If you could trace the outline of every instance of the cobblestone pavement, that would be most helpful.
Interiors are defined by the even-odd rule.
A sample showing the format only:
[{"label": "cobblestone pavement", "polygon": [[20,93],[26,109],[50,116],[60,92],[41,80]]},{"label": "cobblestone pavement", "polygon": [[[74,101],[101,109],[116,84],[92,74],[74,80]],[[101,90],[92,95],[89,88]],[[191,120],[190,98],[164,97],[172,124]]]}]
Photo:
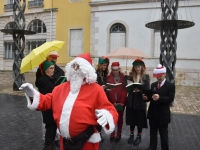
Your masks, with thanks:
[{"label": "cobblestone pavement", "polygon": [[[34,111],[29,110],[26,106],[26,101],[23,92],[19,91],[13,91],[12,89],[13,81],[12,72],[4,72],[0,71],[0,150],[40,150],[42,146],[43,142],[42,137],[42,121],[40,112]],[[200,87],[192,87],[176,86],[176,94],[173,107],[171,107],[172,113],[172,122],[169,126],[169,136],[170,150],[199,150],[200,148],[200,94]],[[113,142],[112,144],[109,140],[109,135],[105,135],[103,132],[104,142],[100,144],[100,150],[131,150],[132,146],[127,144],[127,140],[129,136],[129,127],[124,124],[123,126],[122,137],[121,141],[118,143]],[[149,143],[149,129],[144,129],[142,135],[142,142],[140,145],[140,149],[143,150],[148,147]],[[34,84],[35,77],[35,73],[25,73],[25,78],[27,82]],[[158,144],[158,150],[160,150],[160,144]],[[159,142],[159,135],[158,140]]]}]

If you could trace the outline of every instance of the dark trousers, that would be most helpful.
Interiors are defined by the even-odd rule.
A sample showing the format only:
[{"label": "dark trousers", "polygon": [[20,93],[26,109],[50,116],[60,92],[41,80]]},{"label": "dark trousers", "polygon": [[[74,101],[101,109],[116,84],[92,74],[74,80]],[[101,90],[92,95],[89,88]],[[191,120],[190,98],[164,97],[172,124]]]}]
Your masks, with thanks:
[{"label": "dark trousers", "polygon": [[157,148],[157,131],[159,130],[160,137],[161,143],[161,150],[169,150],[168,135],[168,124],[160,124],[159,121],[158,117],[152,116],[150,120],[149,118],[150,130],[150,147],[152,150],[156,150]]},{"label": "dark trousers", "polygon": [[51,141],[52,143],[55,139],[57,127],[55,122],[50,124],[45,124],[46,133],[45,134],[45,145],[47,145],[47,146],[51,144]]},{"label": "dark trousers", "polygon": [[99,132],[101,133],[102,127],[101,125],[97,125],[96,128],[98,131]]}]

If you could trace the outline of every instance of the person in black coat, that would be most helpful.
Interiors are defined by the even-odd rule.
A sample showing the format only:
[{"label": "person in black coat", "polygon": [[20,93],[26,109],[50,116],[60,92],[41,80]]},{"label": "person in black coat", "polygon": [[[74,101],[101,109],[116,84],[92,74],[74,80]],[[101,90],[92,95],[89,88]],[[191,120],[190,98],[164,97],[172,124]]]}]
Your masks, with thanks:
[{"label": "person in black coat", "polygon": [[[102,87],[105,91],[107,95],[108,95],[106,91],[106,85],[105,87],[106,82],[106,78],[109,72],[108,67],[109,63],[109,59],[107,57],[103,56],[101,56],[100,58],[99,56],[98,64],[96,68],[97,78],[97,82],[101,87],[102,85]],[[103,142],[104,141],[101,134],[102,126],[98,125],[97,127],[96,125],[96,128],[100,134],[101,138],[101,142]]]},{"label": "person in black coat", "polygon": [[[59,57],[57,52],[55,51],[51,51],[48,56],[47,59],[49,61],[53,61],[55,66],[54,73],[53,77],[54,76],[57,82],[57,80],[58,80],[60,76],[64,76],[65,74],[63,70],[59,67],[56,65],[57,59]],[[36,72],[36,77],[35,86],[38,87],[38,83],[40,78],[41,77],[45,74],[43,70],[43,63],[41,63],[38,68]]]},{"label": "person in black coat", "polygon": [[154,77],[157,77],[157,81],[151,84],[151,90],[155,91],[158,94],[153,94],[153,96],[151,97],[147,97],[147,96],[143,94],[143,99],[147,101],[150,101],[150,105],[149,105],[147,118],[149,119],[150,129],[150,145],[148,149],[145,150],[156,150],[157,148],[157,132],[159,129],[161,144],[161,149],[164,150],[169,150],[168,135],[168,125],[171,121],[171,119],[170,104],[173,102],[175,94],[175,85],[170,82],[166,80],[166,68],[160,64],[159,64],[157,68],[154,69]]},{"label": "person in black coat", "polygon": [[[55,141],[56,131],[57,127],[55,122],[54,121],[52,110],[48,110],[46,111],[42,111],[43,121],[43,122],[45,125],[46,132],[45,135],[45,139],[44,150],[49,150],[47,149],[51,148],[51,150],[55,150],[55,144],[54,139]],[[38,89],[40,93],[44,94],[51,93],[55,86],[55,81],[56,81],[53,75],[54,73],[54,62],[44,61],[43,66],[43,70],[45,73],[39,80],[38,85]]]},{"label": "person in black coat", "polygon": [[[128,144],[133,143],[134,145],[138,145],[141,141],[141,137],[142,131],[143,128],[147,128],[146,106],[146,102],[143,100],[142,95],[142,91],[136,89],[133,91],[128,93],[127,99],[126,102],[126,124],[129,125],[130,125],[130,136],[128,140]],[[132,70],[130,74],[127,78],[127,82],[129,80],[135,83],[142,83],[145,90],[149,90],[150,88],[150,80],[149,75],[145,73],[146,69],[145,65],[143,61],[139,59],[137,59],[131,64],[133,65]],[[137,125],[137,136],[135,140],[134,139],[134,130]]]}]

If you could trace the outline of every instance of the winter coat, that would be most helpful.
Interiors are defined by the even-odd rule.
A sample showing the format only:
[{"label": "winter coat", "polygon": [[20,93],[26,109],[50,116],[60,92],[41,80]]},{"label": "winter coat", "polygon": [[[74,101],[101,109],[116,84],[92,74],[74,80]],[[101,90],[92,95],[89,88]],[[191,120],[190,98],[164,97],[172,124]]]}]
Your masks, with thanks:
[{"label": "winter coat", "polygon": [[[40,93],[46,95],[44,94],[50,93],[52,92],[55,86],[55,81],[56,81],[54,77],[49,77],[49,76],[45,74],[39,79],[38,84],[38,89]],[[52,110],[45,110],[47,111],[42,111],[43,121],[46,124],[54,123],[54,120]]]},{"label": "winter coat", "polygon": [[[122,83],[123,84],[112,89],[108,93],[109,100],[112,104],[116,103],[120,103],[125,104],[126,100],[127,90],[126,92],[124,81],[124,76],[121,72],[120,75],[120,79],[118,83]],[[111,83],[115,84],[116,83],[114,79],[114,75],[112,73],[108,75],[107,78],[107,83]]]},{"label": "winter coat", "polygon": [[102,79],[99,72],[99,71],[100,70],[96,70],[97,76],[97,83],[101,86],[106,84],[106,80],[107,74],[104,70],[103,75]]},{"label": "winter coat", "polygon": [[[160,87],[160,89],[157,88],[158,84],[158,81],[151,84],[151,90],[152,90],[156,91],[159,95],[160,96],[159,100],[155,101],[150,97],[149,98],[150,103],[147,116],[148,119],[151,119],[152,116],[156,113],[156,114],[159,118],[160,124],[167,124],[171,122],[171,119],[170,104],[173,102],[175,94],[175,85],[166,80],[164,84]],[[155,109],[156,106],[156,111]]]},{"label": "winter coat", "polygon": [[[146,110],[146,102],[143,100],[142,95],[142,91],[138,92],[134,92],[128,93],[127,99],[126,102],[126,106],[133,109],[140,110]],[[148,74],[145,74],[142,80],[143,81],[138,81],[141,83],[143,83],[144,89],[149,90],[150,88],[150,78]],[[129,80],[133,82],[134,82],[131,76],[127,76],[124,78],[128,79],[125,81]]]},{"label": "winter coat", "polygon": [[[60,76],[64,76],[65,74],[63,70],[55,64],[54,74],[53,77],[54,75],[56,82],[58,80]],[[38,87],[38,83],[40,78],[45,74],[42,68],[42,65],[44,64],[40,64],[38,70],[37,68],[36,77],[35,86]]]}]

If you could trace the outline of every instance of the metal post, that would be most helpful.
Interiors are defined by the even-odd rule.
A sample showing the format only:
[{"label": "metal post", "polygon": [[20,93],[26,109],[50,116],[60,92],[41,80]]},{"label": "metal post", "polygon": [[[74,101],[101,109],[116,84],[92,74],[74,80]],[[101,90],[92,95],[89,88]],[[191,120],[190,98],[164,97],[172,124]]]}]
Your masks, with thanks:
[{"label": "metal post", "polygon": [[195,25],[195,23],[190,21],[182,20],[178,20],[177,9],[178,11],[178,4],[179,0],[161,0],[161,10],[162,8],[161,20],[148,23],[145,26],[152,29],[160,30],[161,41],[160,46],[160,63],[165,66],[167,70],[166,79],[171,82],[174,83],[175,81],[176,69],[175,71],[176,57],[177,44],[176,40],[178,33],[178,29],[182,29],[191,27]]},{"label": "metal post", "polygon": [[[177,25],[173,25],[175,26],[161,26],[160,37],[161,35],[160,52],[160,63],[165,66],[167,70],[166,79],[171,82],[174,83],[176,72],[175,68],[176,60],[176,54],[177,46],[176,37],[177,39],[178,30]],[[162,0],[161,3],[162,12],[161,16],[162,20],[178,20],[177,10],[178,8],[178,0]]]},{"label": "metal post", "polygon": [[[14,56],[13,71],[13,75],[14,81],[13,86],[13,90],[18,91],[20,86],[24,83],[25,79],[24,74],[20,74],[20,68],[21,62],[24,57],[25,40],[24,33],[22,32],[20,33],[13,33],[14,47]],[[20,4],[21,0],[14,0],[13,11],[14,25],[14,29],[24,30],[25,28],[25,18],[24,13],[26,6],[26,0],[23,0],[23,2],[21,6]]]}]

